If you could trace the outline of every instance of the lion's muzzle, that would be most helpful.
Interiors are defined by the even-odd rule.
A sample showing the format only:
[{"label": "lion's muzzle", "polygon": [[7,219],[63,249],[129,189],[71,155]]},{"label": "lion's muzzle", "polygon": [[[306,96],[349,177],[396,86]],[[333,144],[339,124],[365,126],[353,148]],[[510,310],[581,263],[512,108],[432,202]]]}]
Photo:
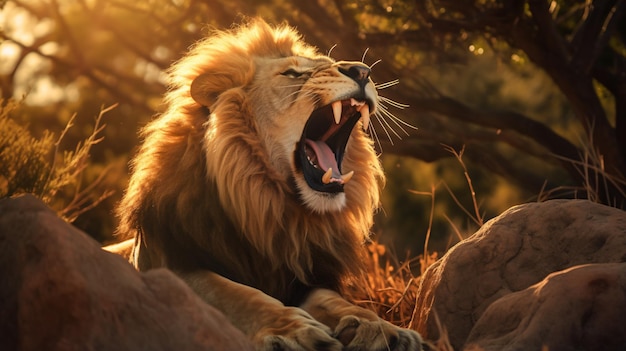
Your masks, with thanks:
[{"label": "lion's muzzle", "polygon": [[354,172],[350,171],[343,174],[342,169],[342,162],[347,144],[353,129],[360,119],[364,130],[368,128],[371,114],[375,106],[373,96],[368,96],[367,84],[372,84],[370,77],[370,68],[359,62],[339,62],[336,67],[340,73],[350,78],[356,83],[350,91],[342,94],[332,102],[313,111],[304,128],[296,153],[296,163],[301,170],[308,186],[313,190],[326,193],[336,193],[343,192],[343,186],[351,179]]}]

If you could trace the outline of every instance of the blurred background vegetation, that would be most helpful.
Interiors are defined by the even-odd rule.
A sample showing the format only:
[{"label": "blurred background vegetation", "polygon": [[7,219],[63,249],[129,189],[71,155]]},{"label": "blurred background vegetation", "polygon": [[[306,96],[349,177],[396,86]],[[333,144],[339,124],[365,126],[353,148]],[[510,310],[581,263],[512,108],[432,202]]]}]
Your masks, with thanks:
[{"label": "blurred background vegetation", "polygon": [[[10,141],[18,128],[28,146],[45,139],[49,149],[46,160],[35,160],[49,175],[63,149],[76,152],[89,143],[88,157],[81,158],[83,166],[75,176],[72,191],[53,192],[59,209],[74,204],[74,224],[102,242],[111,242],[116,220],[111,213],[128,181],[128,163],[138,143],[137,131],[161,110],[164,70],[211,28],[227,28],[249,16],[261,16],[272,23],[288,22],[302,33],[306,41],[340,59],[362,60],[369,64],[381,60],[373,69],[372,78],[379,83],[400,79],[400,83],[379,93],[411,107],[391,112],[419,129],[386,139],[380,125],[376,126],[388,179],[383,198],[384,210],[378,215],[375,230],[382,243],[392,243],[399,255],[421,252],[429,234],[429,250],[442,251],[476,229],[484,221],[515,204],[552,198],[583,198],[625,208],[626,141],[626,2],[615,0],[578,1],[516,0],[441,1],[437,0],[202,0],[15,0],[0,2],[0,84],[4,121],[0,127],[0,153],[6,153],[9,144],[22,155]],[[27,187],[9,189],[16,175],[15,158],[5,157],[0,178],[0,197],[31,189]],[[85,201],[71,202],[79,193]],[[74,115],[73,128],[66,129]]]}]

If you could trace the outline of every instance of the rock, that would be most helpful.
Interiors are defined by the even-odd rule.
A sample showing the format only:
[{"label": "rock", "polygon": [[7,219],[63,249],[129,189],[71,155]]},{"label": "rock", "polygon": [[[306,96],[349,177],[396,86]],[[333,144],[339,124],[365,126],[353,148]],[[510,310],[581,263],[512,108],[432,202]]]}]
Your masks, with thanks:
[{"label": "rock", "polygon": [[120,257],[102,250],[99,244],[80,231],[58,218],[56,214],[33,196],[23,196],[0,200],[0,314],[0,342],[3,350],[250,350],[250,344],[242,333],[231,325],[220,312],[206,304],[172,273],[166,270],[155,270],[141,274]]},{"label": "rock", "polygon": [[468,338],[466,350],[499,351],[528,350],[572,351],[581,350],[605,351],[614,350],[626,350],[626,263],[611,263],[576,266],[550,275],[541,282],[524,290],[506,295],[492,303],[477,321]]},{"label": "rock", "polygon": [[439,335],[436,317],[447,330],[451,345],[459,350],[464,344],[471,330],[488,307],[495,301],[510,293],[523,290],[541,281],[549,274],[577,265],[592,263],[617,263],[626,261],[626,212],[583,200],[552,200],[540,203],[531,203],[514,207],[488,222],[472,236],[452,248],[438,261],[426,270],[421,279],[417,295],[414,320],[418,331],[428,339],[436,339]]}]

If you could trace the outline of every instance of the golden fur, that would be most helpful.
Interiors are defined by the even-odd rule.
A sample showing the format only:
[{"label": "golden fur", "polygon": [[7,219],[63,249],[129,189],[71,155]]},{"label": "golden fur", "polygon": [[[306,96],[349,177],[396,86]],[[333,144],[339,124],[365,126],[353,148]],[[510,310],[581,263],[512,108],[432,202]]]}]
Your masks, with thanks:
[{"label": "golden fur", "polygon": [[[227,305],[231,302],[250,298],[257,293],[244,286],[253,287],[287,305],[300,305],[316,287],[339,291],[350,276],[360,273],[362,244],[368,237],[373,215],[379,201],[379,189],[384,177],[371,141],[359,124],[352,130],[341,168],[346,172],[354,170],[354,177],[344,187],[344,194],[329,195],[303,190],[303,182],[293,159],[295,143],[316,103],[322,103],[334,80],[346,78],[338,74],[334,62],[303,42],[298,34],[288,26],[271,27],[262,20],[252,20],[249,24],[229,31],[218,31],[196,45],[170,71],[170,88],[165,98],[166,110],[142,130],[144,142],[132,163],[132,175],[128,189],[117,211],[120,219],[119,234],[135,238],[132,262],[141,270],[165,266],[177,272],[209,302]],[[282,82],[294,77],[274,74],[283,69],[280,65],[308,69],[312,77],[306,83],[317,95],[298,96],[293,84],[276,85],[274,80]],[[238,314],[234,312],[230,319],[244,329],[246,310]],[[255,339],[264,334],[257,329],[248,332]],[[308,327],[330,333],[316,324],[312,326],[307,314]],[[281,310],[269,308],[279,315]]]}]

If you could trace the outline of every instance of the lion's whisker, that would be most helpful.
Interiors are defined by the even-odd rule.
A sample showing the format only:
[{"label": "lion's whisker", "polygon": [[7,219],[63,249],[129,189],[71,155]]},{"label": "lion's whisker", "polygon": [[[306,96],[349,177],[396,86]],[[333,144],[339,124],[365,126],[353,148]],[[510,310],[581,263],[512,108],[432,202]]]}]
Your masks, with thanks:
[{"label": "lion's whisker", "polygon": [[374,115],[379,124],[382,128],[391,144],[394,145],[393,141],[385,125],[381,119],[382,118],[380,114],[376,113]]},{"label": "lion's whisker", "polygon": [[[297,95],[295,99],[293,99],[292,103],[298,102],[299,100],[310,97],[314,96],[313,92],[308,91],[302,92],[300,89],[289,94],[282,98],[281,97],[281,102],[286,100],[294,96],[295,95]],[[320,99],[317,96],[316,99]]]},{"label": "lion's whisker", "polygon": [[[375,84],[375,88],[378,90],[386,89],[386,88],[399,84],[399,79],[396,79],[394,80],[382,83]],[[375,64],[381,61],[382,60],[379,60],[375,62]]]},{"label": "lion's whisker", "polygon": [[[369,50],[369,48],[366,48],[362,56],[361,62],[363,62],[364,64],[366,56]],[[370,68],[371,70],[371,65]]]},{"label": "lion's whisker", "polygon": [[287,85],[277,86],[277,88],[289,88],[298,87],[302,87],[302,84],[289,84],[291,85]]},{"label": "lion's whisker", "polygon": [[370,132],[370,134],[376,142],[378,145],[381,152],[382,154],[382,145],[375,128],[372,126],[373,127],[369,128]]},{"label": "lion's whisker", "polygon": [[396,101],[383,96],[379,96],[379,100],[392,106],[396,108],[401,109],[408,108],[409,106],[410,105],[400,103]]},{"label": "lion's whisker", "polygon": [[334,49],[339,45],[337,44],[335,44],[328,50],[327,55],[327,56],[331,57],[331,54]]},{"label": "lion's whisker", "polygon": [[[399,120],[404,123],[407,123],[403,121],[402,121],[386,109],[380,109],[378,112],[385,121],[390,120],[405,134],[408,136],[410,135],[398,121]],[[395,130],[389,123],[390,122],[386,122],[390,127],[394,133],[400,140],[402,139]]]},{"label": "lion's whisker", "polygon": [[[402,140],[402,138],[399,133],[396,132],[392,125],[388,122],[388,118],[384,118],[389,116],[389,111],[388,113],[385,109],[381,109],[377,111],[378,116],[382,122],[386,125],[387,128],[384,128],[390,130],[392,134],[394,134],[398,139]],[[400,128],[405,132],[404,129]]]},{"label": "lion's whisker", "polygon": [[280,101],[281,102],[285,101],[292,98],[295,94],[297,98],[293,99],[293,102],[299,101],[297,100],[301,97],[298,95],[300,92],[300,90],[296,91],[295,91],[281,98]]},{"label": "lion's whisker", "polygon": [[419,128],[399,118],[393,114],[389,112],[389,116],[396,125],[404,131],[407,136],[410,134],[401,126],[403,125],[410,128],[414,130],[418,130]]},{"label": "lion's whisker", "polygon": [[[388,110],[387,106],[382,103],[378,103],[381,108],[381,114],[384,110],[385,115],[389,118],[408,136],[410,134],[402,127],[404,126],[416,130],[419,128],[407,122],[396,116],[390,111]],[[401,104],[398,108],[402,109],[405,106],[409,106],[407,105]]]},{"label": "lion's whisker", "polygon": [[[410,134],[406,128],[417,130],[418,128],[396,116],[389,110],[389,106],[400,109],[406,108],[410,105],[403,104],[383,96],[379,95],[376,104],[377,108],[374,114],[375,119],[391,144],[394,145],[394,136],[401,140],[403,139],[401,133],[410,136]],[[378,132],[373,125],[370,132],[370,135],[376,142],[382,153],[382,144]],[[376,85],[376,89],[383,89],[398,84],[398,80],[394,80]]]},{"label": "lion's whisker", "polygon": [[370,69],[371,69],[377,64],[383,61],[380,59],[379,59],[377,60],[373,63],[370,65]]}]

